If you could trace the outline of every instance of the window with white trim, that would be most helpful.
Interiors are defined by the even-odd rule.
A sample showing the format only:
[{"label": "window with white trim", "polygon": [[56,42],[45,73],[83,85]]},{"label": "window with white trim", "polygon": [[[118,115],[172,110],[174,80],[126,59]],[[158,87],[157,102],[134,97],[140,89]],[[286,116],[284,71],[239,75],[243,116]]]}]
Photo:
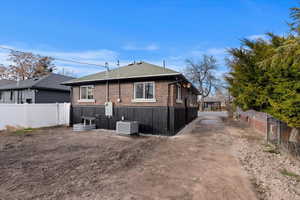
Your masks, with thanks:
[{"label": "window with white trim", "polygon": [[134,100],[141,100],[148,101],[155,100],[155,86],[154,82],[136,82],[138,83],[134,83]]},{"label": "window with white trim", "polygon": [[181,102],[182,100],[182,89],[181,85],[178,84],[176,88],[176,101]]},{"label": "window with white trim", "polygon": [[94,99],[94,87],[93,85],[90,85],[86,86],[80,86],[80,99],[83,100],[90,100]]}]

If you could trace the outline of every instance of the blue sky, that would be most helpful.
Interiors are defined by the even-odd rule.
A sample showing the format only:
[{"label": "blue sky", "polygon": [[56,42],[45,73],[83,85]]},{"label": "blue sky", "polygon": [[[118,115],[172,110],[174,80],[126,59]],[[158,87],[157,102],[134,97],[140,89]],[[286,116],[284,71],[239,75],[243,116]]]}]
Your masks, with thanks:
[{"label": "blue sky", "polygon": [[[262,35],[266,32],[272,32],[283,35],[288,29],[286,23],[289,19],[289,7],[299,6],[295,0],[179,0],[164,0],[158,1],[152,0],[102,1],[98,0],[82,1],[73,0],[25,1],[10,0],[1,2],[0,23],[0,45],[56,57],[101,64],[107,62],[111,65],[116,65],[117,59],[123,64],[127,64],[135,60],[138,61],[142,60],[162,65],[162,60],[166,60],[167,66],[179,71],[183,71],[185,66],[184,59],[189,58],[197,59],[204,53],[216,56],[220,65],[219,74],[227,70],[223,60],[226,55],[225,49],[231,47],[238,47],[242,38],[255,38]],[[85,66],[68,63],[55,62],[59,69],[63,67],[79,76],[103,70],[99,67],[93,66]],[[0,51],[0,63],[8,64],[6,51]]]}]

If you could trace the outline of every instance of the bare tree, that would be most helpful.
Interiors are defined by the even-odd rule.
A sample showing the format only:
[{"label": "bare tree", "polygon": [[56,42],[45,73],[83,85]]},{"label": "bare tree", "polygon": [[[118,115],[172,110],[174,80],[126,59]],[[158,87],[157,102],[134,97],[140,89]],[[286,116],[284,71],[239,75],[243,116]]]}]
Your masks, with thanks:
[{"label": "bare tree", "polygon": [[201,111],[203,111],[204,99],[206,97],[211,93],[213,88],[217,87],[218,83],[218,79],[215,77],[214,73],[217,68],[217,61],[213,56],[203,55],[201,59],[200,60],[196,62],[192,59],[188,59],[186,60],[187,66],[185,70],[185,73],[188,79],[199,89],[201,98],[201,102],[200,107]]},{"label": "bare tree", "polygon": [[74,71],[72,70],[67,69],[63,67],[61,70],[57,71],[57,73],[65,76],[76,77],[76,75]]},{"label": "bare tree", "polygon": [[42,76],[47,74],[53,71],[55,68],[54,64],[52,63],[53,59],[50,57],[44,57],[30,53],[24,52],[15,51],[11,51],[8,61],[9,59],[13,64],[8,67],[9,74],[12,79],[19,79],[23,80]]},{"label": "bare tree", "polygon": [[7,69],[4,65],[0,64],[0,80],[3,79],[8,79],[8,73]]}]

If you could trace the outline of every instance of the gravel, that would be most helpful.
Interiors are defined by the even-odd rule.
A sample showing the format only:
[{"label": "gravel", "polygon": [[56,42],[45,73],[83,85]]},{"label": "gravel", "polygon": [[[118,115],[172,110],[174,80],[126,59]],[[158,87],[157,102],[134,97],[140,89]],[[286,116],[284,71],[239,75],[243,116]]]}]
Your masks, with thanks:
[{"label": "gravel", "polygon": [[243,127],[243,129],[236,127],[236,122],[231,122],[233,126],[229,126],[230,132],[235,139],[233,147],[233,151],[240,161],[243,167],[248,173],[260,199],[269,200],[295,200],[300,199],[300,165],[299,161],[284,152],[278,153],[272,149],[274,147],[266,143],[263,135],[254,131],[249,128]]}]

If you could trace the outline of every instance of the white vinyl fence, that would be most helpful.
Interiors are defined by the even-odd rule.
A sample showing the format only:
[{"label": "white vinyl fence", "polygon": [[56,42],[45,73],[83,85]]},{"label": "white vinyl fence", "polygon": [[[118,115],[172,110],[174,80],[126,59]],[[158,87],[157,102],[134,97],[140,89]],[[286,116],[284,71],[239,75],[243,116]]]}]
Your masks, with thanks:
[{"label": "white vinyl fence", "polygon": [[0,130],[5,128],[7,125],[11,126],[29,128],[29,127],[33,128],[46,127],[60,125],[69,125],[70,119],[70,103],[54,103],[50,104],[0,104]]}]

